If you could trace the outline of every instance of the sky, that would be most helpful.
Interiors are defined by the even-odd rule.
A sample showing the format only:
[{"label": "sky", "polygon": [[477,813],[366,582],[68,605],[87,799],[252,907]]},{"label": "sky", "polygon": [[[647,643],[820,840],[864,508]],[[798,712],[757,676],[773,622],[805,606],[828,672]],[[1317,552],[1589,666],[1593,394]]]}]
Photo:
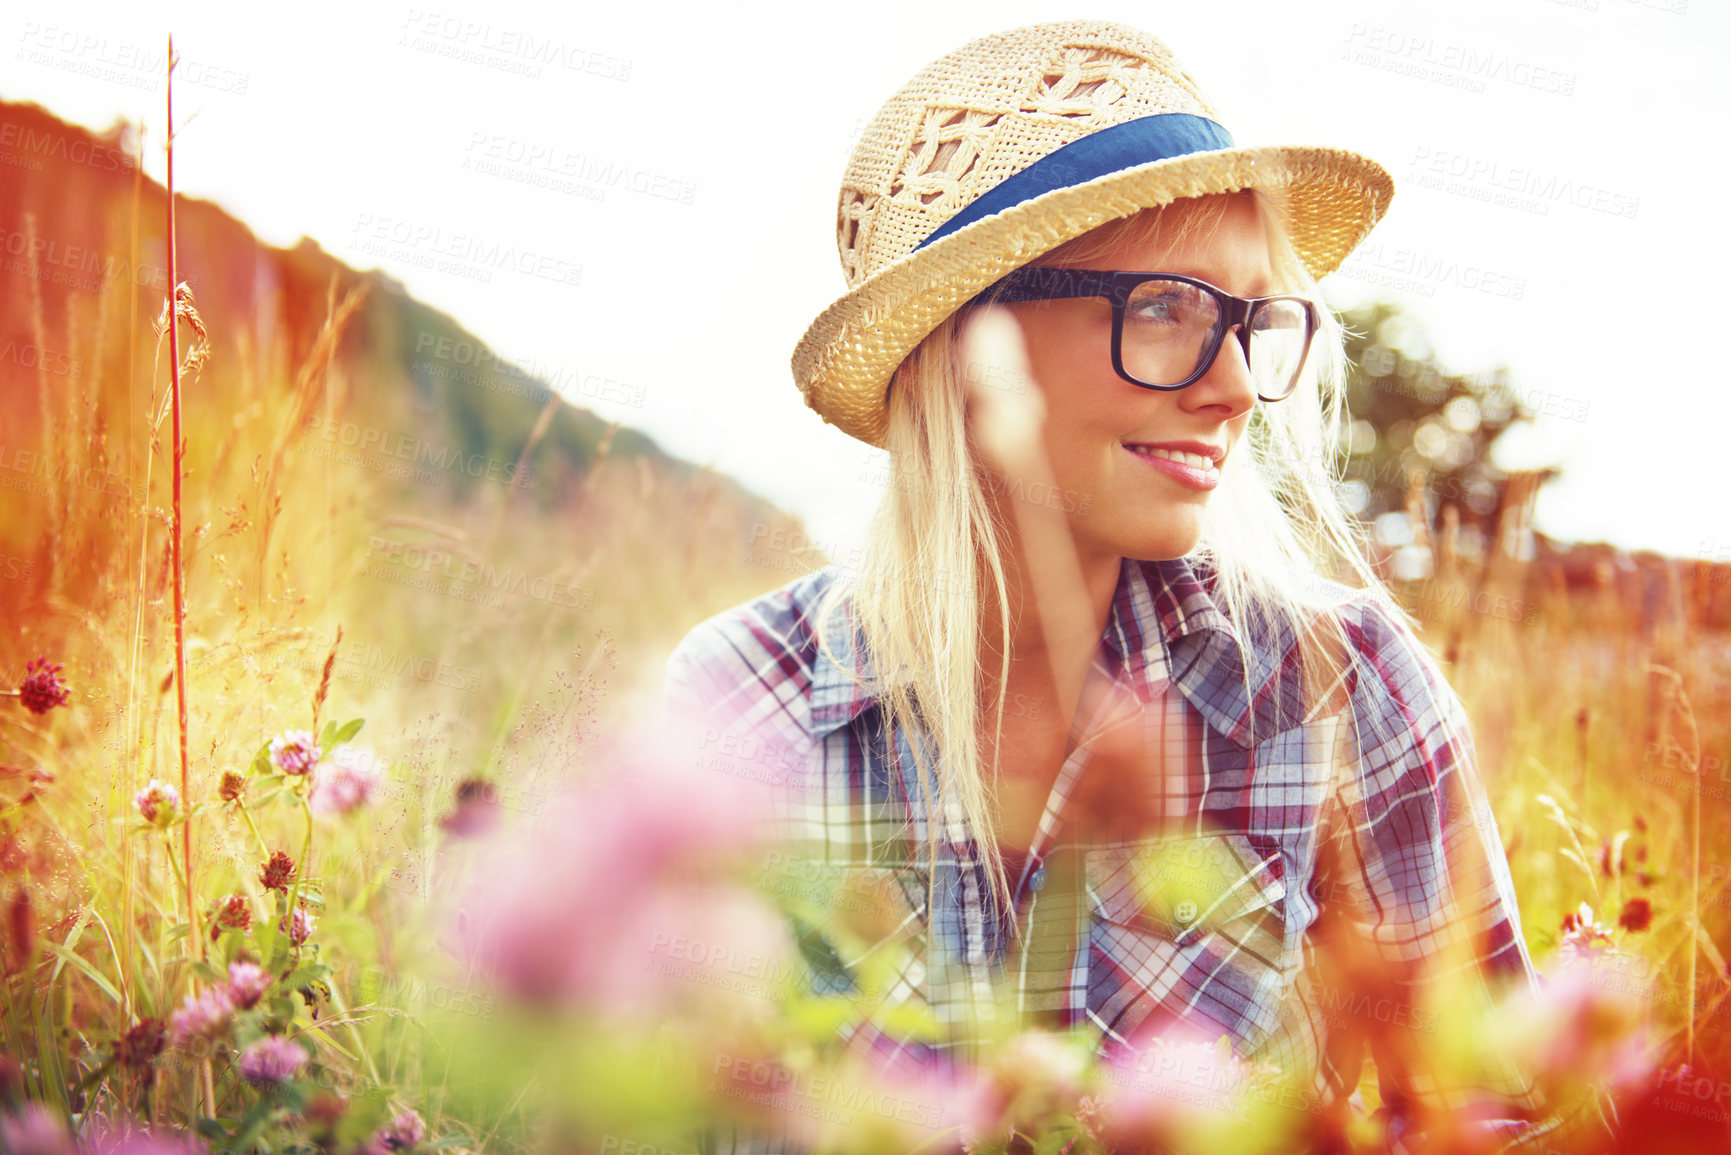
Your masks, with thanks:
[{"label": "sky", "polygon": [[[1454,373],[1507,371],[1540,420],[1497,448],[1505,466],[1561,465],[1562,477],[1540,493],[1535,524],[1549,535],[1731,561],[1731,520],[1719,466],[1731,395],[1717,350],[1726,310],[1704,294],[1731,257],[1731,234],[1718,207],[1725,179],[1731,16],[1720,0],[1460,0],[1444,5],[1367,0],[1241,0],[1237,4],[884,2],[862,6],[743,3],[305,3],[273,7],[132,0],[13,5],[0,19],[0,99],[29,100],[94,129],[124,118],[145,124],[146,172],[162,178],[162,54],[169,32],[176,42],[177,188],[218,203],[276,246],[310,237],[345,263],[382,270],[463,324],[504,358],[545,373],[571,401],[645,430],[672,453],[726,472],[805,520],[815,544],[839,558],[857,549],[882,490],[876,452],[827,426],[803,404],[788,367],[794,343],[845,287],[833,244],[836,192],[854,140],[881,103],[926,63],[981,35],[1027,23],[1087,16],[1134,23],[1167,41],[1240,144],[1332,145],[1366,153],[1392,172],[1397,190],[1389,214],[1324,290],[1340,308],[1374,295],[1401,303],[1425,326],[1439,359]],[[500,244],[525,255],[524,270],[490,268],[466,255]]]}]

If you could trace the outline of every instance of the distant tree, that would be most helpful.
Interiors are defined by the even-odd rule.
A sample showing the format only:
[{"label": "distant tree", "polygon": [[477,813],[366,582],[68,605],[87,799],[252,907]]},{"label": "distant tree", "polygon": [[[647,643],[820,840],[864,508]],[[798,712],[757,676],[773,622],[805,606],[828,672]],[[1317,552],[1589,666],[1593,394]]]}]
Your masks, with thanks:
[{"label": "distant tree", "polygon": [[[1347,507],[1367,523],[1379,524],[1378,541],[1396,551],[1402,544],[1402,516],[1412,502],[1421,503],[1426,525],[1437,525],[1451,505],[1459,525],[1457,544],[1463,556],[1481,553],[1492,538],[1510,477],[1489,460],[1490,447],[1507,427],[1535,416],[1510,385],[1506,368],[1467,375],[1446,372],[1437,362],[1428,337],[1418,322],[1391,303],[1378,302],[1347,312],[1350,426],[1338,432],[1346,466],[1341,491]],[[1395,576],[1416,577],[1423,573],[1397,566]]]}]

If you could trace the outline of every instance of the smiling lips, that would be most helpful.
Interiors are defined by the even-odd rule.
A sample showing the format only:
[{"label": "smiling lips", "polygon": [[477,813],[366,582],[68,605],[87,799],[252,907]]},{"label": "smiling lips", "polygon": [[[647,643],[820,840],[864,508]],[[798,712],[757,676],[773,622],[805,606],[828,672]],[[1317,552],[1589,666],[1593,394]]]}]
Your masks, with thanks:
[{"label": "smiling lips", "polygon": [[1186,442],[1161,445],[1135,444],[1125,443],[1124,448],[1159,471],[1192,488],[1203,490],[1211,490],[1219,485],[1219,464],[1226,454],[1223,448],[1203,444]]}]

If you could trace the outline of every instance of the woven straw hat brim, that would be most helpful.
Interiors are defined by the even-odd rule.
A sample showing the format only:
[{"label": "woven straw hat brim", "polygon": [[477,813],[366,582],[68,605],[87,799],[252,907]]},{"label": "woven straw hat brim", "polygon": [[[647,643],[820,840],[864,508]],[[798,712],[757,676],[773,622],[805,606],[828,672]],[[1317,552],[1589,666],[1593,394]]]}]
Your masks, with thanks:
[{"label": "woven straw hat brim", "polygon": [[1253,189],[1271,193],[1299,259],[1316,280],[1335,270],[1384,214],[1393,194],[1393,180],[1383,167],[1363,155],[1340,149],[1267,146],[1193,153],[1117,171],[1082,184],[1053,190],[972,223],[898,259],[871,275],[821,313],[797,344],[791,364],[807,404],[844,433],[882,448],[888,425],[888,384],[895,369],[943,320],[1001,277],[1102,224],[1181,199]]}]

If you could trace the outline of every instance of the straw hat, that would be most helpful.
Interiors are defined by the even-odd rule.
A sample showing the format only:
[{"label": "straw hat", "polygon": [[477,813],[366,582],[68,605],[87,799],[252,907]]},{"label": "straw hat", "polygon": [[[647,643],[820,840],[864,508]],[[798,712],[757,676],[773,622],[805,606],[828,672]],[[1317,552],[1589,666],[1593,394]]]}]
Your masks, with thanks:
[{"label": "straw hat", "polygon": [[1007,273],[1108,221],[1184,198],[1256,188],[1275,203],[1301,261],[1316,279],[1335,269],[1383,215],[1393,194],[1392,178],[1378,163],[1346,150],[1304,147],[1237,148],[1194,82],[1159,39],[1140,31],[1108,22],[1076,21],[1028,26],[977,40],[925,68],[884,105],[863,132],[843,177],[838,213],[838,246],[849,291],[816,319],[794,350],[793,372],[809,406],[850,436],[881,447],[887,429],[889,380],[896,367],[942,320]]}]

